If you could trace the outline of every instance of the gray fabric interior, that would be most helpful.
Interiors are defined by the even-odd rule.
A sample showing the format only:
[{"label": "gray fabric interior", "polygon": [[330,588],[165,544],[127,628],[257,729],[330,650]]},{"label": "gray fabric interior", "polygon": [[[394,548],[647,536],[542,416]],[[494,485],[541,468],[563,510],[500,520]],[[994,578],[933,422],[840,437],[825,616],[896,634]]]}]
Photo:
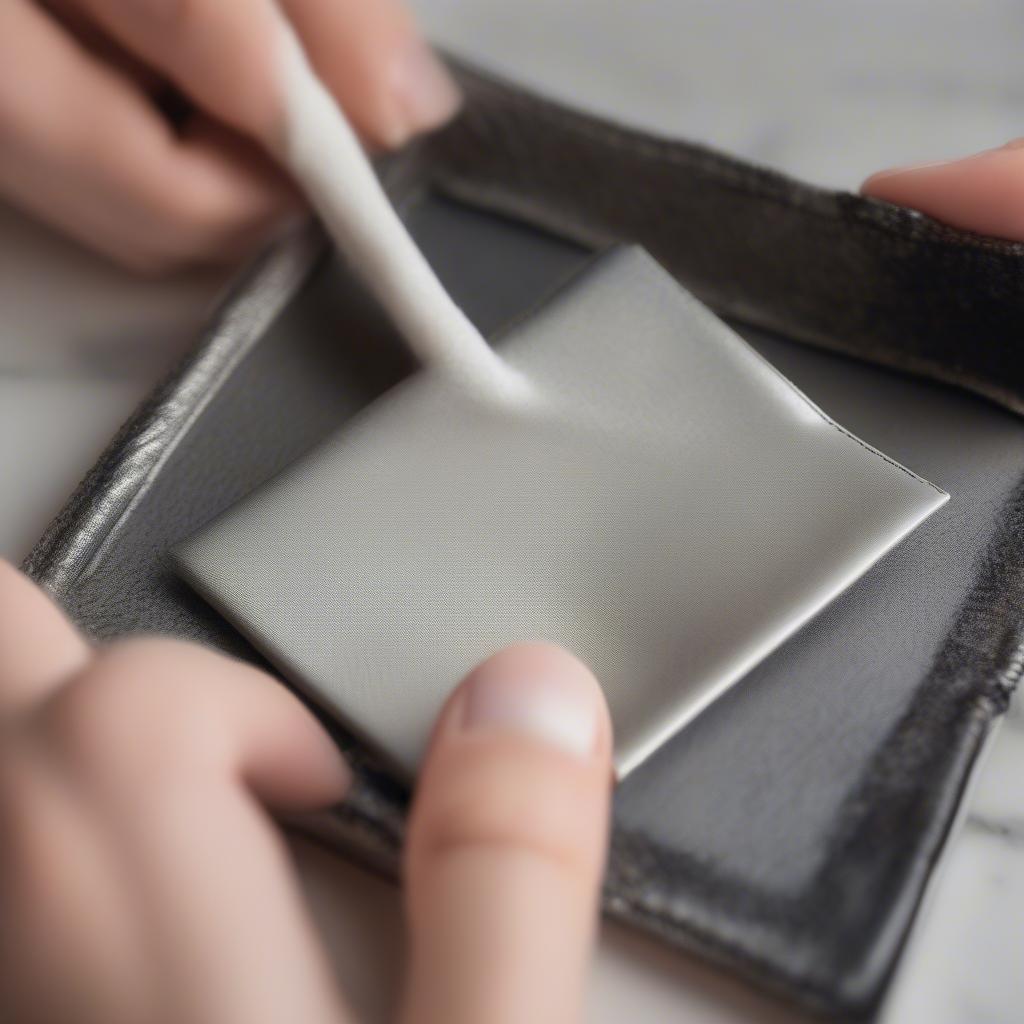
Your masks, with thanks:
[{"label": "gray fabric interior", "polygon": [[639,248],[619,248],[600,255],[548,302],[503,334],[499,351],[532,387],[532,401],[522,405],[480,398],[436,371],[417,374],[300,462],[176,549],[175,560],[185,576],[300,688],[413,775],[437,716],[455,683],[497,648],[540,639],[565,645],[588,662],[605,689],[615,729],[616,766],[623,777],[947,499],[937,488],[867,446],[813,406]]}]

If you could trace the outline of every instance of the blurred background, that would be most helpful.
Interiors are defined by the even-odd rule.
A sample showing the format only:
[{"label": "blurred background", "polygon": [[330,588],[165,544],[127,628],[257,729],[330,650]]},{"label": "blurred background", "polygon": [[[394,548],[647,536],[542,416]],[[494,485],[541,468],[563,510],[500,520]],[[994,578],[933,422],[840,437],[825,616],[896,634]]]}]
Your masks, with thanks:
[{"label": "blurred background", "polygon": [[433,37],[512,76],[533,82],[549,93],[635,125],[708,143],[827,187],[854,189],[871,172],[893,164],[946,158],[1001,144],[1021,132],[1024,89],[1019,53],[1024,36],[1024,5],[1008,0],[627,0],[412,0]]}]

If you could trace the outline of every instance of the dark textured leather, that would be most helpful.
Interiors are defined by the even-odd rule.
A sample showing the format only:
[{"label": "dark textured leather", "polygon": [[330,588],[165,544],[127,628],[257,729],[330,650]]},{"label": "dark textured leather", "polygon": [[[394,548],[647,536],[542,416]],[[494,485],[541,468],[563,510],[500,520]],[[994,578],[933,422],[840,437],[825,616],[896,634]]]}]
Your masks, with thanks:
[{"label": "dark textured leather", "polygon": [[590,245],[638,241],[704,302],[723,314],[791,338],[957,384],[1020,411],[1024,411],[1024,349],[1020,344],[1022,244],[964,234],[904,208],[846,193],[821,190],[695,145],[667,141],[585,117],[481,75],[467,72],[462,77],[469,96],[465,116],[428,144],[431,175],[448,193],[524,219]]},{"label": "dark textured leather", "polygon": [[[741,331],[793,381],[859,435],[949,490],[953,499],[905,543],[629,778],[619,791],[605,907],[611,914],[727,965],[807,1006],[831,1013],[868,1015],[880,996],[951,823],[975,755],[1021,673],[1024,538],[1024,424],[1005,411],[955,389],[883,371],[743,326]],[[926,372],[1019,407],[1020,381],[1012,329],[1024,309],[1024,260],[1019,247],[967,237],[866,200],[828,195],[692,147],[656,142],[557,110],[470,75],[468,112],[446,135],[384,169],[391,189],[428,254],[469,315],[488,333],[529,307],[589,257],[578,241],[639,240],[718,310],[785,335]],[[193,356],[124,430],[30,557],[27,568],[97,637],[152,630],[198,639],[255,659],[245,642],[169,573],[165,552],[327,434],[409,369],[401,344],[311,227],[283,242],[243,281]],[[373,865],[392,870],[406,795],[349,737],[338,734],[358,769],[353,801],[309,827]],[[519,219],[467,208],[423,191],[428,183]]]}]

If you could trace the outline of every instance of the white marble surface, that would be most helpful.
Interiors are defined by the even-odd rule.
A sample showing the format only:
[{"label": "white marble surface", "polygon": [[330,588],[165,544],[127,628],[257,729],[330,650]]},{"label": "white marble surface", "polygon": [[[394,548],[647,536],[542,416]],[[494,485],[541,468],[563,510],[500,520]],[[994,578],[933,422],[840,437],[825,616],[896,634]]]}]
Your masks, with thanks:
[{"label": "white marble surface", "polygon": [[[471,56],[577,103],[659,131],[705,140],[819,183],[853,188],[875,166],[967,152],[1019,135],[1024,86],[1017,73],[1024,8],[1007,0],[633,0],[418,0],[417,6],[434,36]],[[123,419],[182,350],[223,282],[213,275],[146,285],[118,273],[9,210],[0,210],[0,555],[19,560]],[[1019,781],[1024,775],[1024,716],[1018,706],[1001,728],[973,788],[964,821],[947,852],[883,1012],[885,1024],[975,1024],[1024,1021],[1024,804]],[[802,1018],[714,971],[620,929],[607,927],[603,934],[590,988],[588,1019],[595,1024],[632,1021],[781,1024]],[[367,1022],[386,1021],[401,967],[400,913],[395,889],[313,847],[297,847],[303,876],[354,1004]]]}]

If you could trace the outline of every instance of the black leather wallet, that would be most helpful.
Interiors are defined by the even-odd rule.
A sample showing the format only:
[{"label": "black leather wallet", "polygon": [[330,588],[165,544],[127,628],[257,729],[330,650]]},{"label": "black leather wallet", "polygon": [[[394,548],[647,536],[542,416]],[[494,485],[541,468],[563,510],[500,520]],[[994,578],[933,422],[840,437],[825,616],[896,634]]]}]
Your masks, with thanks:
[{"label": "black leather wallet", "polygon": [[[452,293],[484,331],[493,332],[558,286],[601,246],[638,241],[805,391],[857,434],[946,487],[953,499],[864,578],[632,774],[619,789],[605,901],[607,912],[825,1013],[864,1016],[877,1005],[951,825],[977,753],[1023,670],[1024,428],[1024,383],[1019,328],[1024,307],[1024,247],[956,232],[918,215],[856,196],[825,192],[694,146],[655,139],[577,114],[462,67],[467,104],[456,124],[380,168],[391,194]],[[96,637],[150,630],[192,638],[258,661],[258,654],[169,571],[167,551],[316,443],[409,370],[407,356],[387,324],[311,224],[284,240],[249,269],[191,356],[128,423],[28,559],[27,568]],[[352,801],[306,827],[381,870],[393,870],[407,798],[403,787],[352,738],[337,731],[359,775]]]}]

